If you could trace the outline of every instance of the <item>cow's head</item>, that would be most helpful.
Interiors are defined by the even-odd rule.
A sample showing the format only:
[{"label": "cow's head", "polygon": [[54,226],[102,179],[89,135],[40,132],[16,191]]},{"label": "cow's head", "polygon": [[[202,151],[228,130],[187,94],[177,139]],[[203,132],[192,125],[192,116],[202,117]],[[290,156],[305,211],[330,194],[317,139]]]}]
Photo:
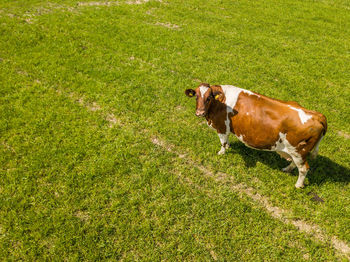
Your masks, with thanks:
[{"label": "cow's head", "polygon": [[212,90],[209,84],[205,83],[201,83],[195,90],[191,89],[189,89],[185,90],[185,94],[189,97],[196,97],[196,116],[200,117],[204,117],[208,114],[208,110],[212,102],[215,98],[215,95]]}]

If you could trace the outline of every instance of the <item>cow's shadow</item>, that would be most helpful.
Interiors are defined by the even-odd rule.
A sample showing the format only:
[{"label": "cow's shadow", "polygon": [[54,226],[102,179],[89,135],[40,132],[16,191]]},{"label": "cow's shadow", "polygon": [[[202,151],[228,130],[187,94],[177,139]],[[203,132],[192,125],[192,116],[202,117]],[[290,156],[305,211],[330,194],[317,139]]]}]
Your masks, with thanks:
[{"label": "cow's shadow", "polygon": [[[346,184],[350,183],[350,169],[336,163],[330,159],[326,157],[319,154],[315,160],[309,160],[310,169],[307,176],[309,184],[315,184],[320,185],[324,183],[331,182],[337,182]],[[255,167],[257,162],[260,162],[267,165],[272,168],[280,170],[284,167],[288,165],[289,162],[281,158],[278,154],[274,152],[270,152],[255,150],[247,147],[242,143],[238,141],[230,141],[230,150],[227,152],[234,154],[240,154],[244,161],[247,168],[251,167]],[[298,173],[296,168],[291,175],[297,175]]]}]

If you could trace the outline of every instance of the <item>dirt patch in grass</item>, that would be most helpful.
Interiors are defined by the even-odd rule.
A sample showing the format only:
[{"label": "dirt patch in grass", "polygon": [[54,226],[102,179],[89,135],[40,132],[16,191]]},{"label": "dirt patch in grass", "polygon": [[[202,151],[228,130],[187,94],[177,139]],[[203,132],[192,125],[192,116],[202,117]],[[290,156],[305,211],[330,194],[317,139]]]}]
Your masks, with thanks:
[{"label": "dirt patch in grass", "polygon": [[338,131],[338,135],[347,139],[350,139],[350,134],[347,133],[343,131]]},{"label": "dirt patch in grass", "polygon": [[1,142],[1,143],[4,149],[9,151],[13,153],[16,153],[15,149],[7,143],[4,141]]},{"label": "dirt patch in grass", "polygon": [[104,6],[119,5],[119,2],[113,2],[109,1],[105,2],[104,1],[101,1],[97,2],[78,2],[78,6]]},{"label": "dirt patch in grass", "polygon": [[154,25],[162,26],[170,29],[176,30],[180,28],[181,27],[175,24],[172,24],[168,22],[166,23],[158,22]]},{"label": "dirt patch in grass", "polygon": [[[150,1],[151,0],[136,0],[134,1],[128,1],[124,2],[114,1],[101,1],[83,2],[78,2],[78,6],[114,6],[124,4],[133,5],[137,5],[144,4]],[[160,0],[158,0],[158,2],[163,2]]]},{"label": "dirt patch in grass", "polygon": [[109,127],[113,127],[114,125],[118,123],[120,124],[119,122],[113,113],[108,113],[106,116],[106,122],[107,120],[110,124],[109,123]]},{"label": "dirt patch in grass", "polygon": [[89,220],[90,220],[90,216],[87,212],[81,211],[80,210],[78,211],[73,215],[76,217],[85,222]]}]

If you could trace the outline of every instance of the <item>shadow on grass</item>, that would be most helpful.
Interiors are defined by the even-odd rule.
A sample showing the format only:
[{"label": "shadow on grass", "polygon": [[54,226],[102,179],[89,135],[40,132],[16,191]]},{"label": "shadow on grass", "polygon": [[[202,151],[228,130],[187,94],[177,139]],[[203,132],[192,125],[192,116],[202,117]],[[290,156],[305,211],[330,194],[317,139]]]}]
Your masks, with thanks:
[{"label": "shadow on grass", "polygon": [[[350,183],[350,169],[341,165],[322,155],[318,155],[315,160],[309,160],[310,170],[307,176],[308,180],[310,184],[315,184],[320,185],[324,183],[330,182],[334,182],[347,184]],[[227,152],[235,154],[240,154],[243,158],[244,161],[247,168],[251,167],[255,167],[257,162],[260,162],[269,166],[274,169],[280,170],[284,167],[288,165],[288,162],[280,157],[277,153],[273,152],[261,151],[252,149],[247,147],[239,141],[234,141],[230,143],[232,148]],[[291,175],[297,176],[298,172],[296,168]]]}]

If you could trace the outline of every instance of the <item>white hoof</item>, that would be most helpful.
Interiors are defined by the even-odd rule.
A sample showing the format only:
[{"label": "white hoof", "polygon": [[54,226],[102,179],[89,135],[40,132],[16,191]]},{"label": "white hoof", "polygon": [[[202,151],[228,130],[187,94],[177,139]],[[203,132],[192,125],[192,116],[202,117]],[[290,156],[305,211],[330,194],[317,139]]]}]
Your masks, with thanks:
[{"label": "white hoof", "polygon": [[297,184],[299,183],[295,184],[295,186],[297,189],[301,189],[305,187],[304,186],[303,184]]},{"label": "white hoof", "polygon": [[225,154],[225,150],[226,152],[225,148],[222,147],[220,151],[219,150],[218,155],[222,155]]}]

